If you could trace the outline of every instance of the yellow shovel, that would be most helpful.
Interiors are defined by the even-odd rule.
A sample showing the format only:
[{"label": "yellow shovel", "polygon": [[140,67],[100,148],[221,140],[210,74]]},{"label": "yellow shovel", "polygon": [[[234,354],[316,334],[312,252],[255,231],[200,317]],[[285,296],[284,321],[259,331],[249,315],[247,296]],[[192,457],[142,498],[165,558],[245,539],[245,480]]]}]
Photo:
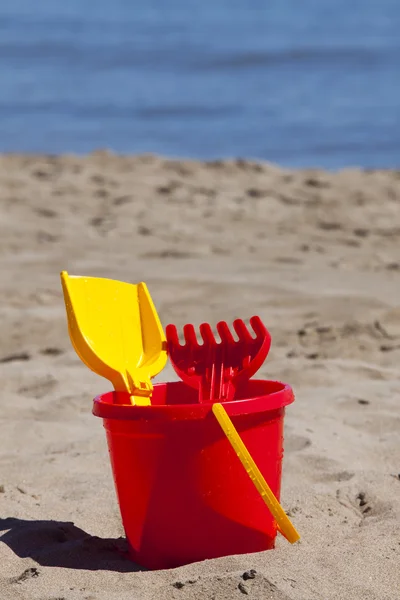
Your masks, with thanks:
[{"label": "yellow shovel", "polygon": [[145,283],[133,284],[102,278],[69,276],[67,272],[63,270],[61,277],[71,342],[80,359],[94,372],[112,382],[115,390],[129,392],[131,404],[149,405],[153,387],[150,380],[163,369],[167,360],[167,352],[165,336],[157,313]]}]

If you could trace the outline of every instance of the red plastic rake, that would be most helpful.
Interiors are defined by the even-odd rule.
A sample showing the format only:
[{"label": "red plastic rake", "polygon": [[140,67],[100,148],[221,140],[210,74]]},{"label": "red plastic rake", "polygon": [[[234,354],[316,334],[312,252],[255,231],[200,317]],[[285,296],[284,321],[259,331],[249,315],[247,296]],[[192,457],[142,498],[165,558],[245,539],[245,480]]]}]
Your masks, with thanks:
[{"label": "red plastic rake", "polygon": [[253,337],[243,320],[238,319],[233,322],[233,327],[238,337],[236,342],[226,322],[220,321],[216,327],[222,342],[217,342],[210,325],[206,323],[201,324],[199,328],[203,343],[198,342],[194,326],[190,324],[185,325],[183,329],[185,344],[180,343],[176,326],[171,324],[166,327],[166,334],[168,351],[171,362],[178,376],[186,383],[192,387],[199,389],[199,401],[226,401],[234,398],[236,388],[243,382],[251,378],[262,365],[269,351],[271,344],[271,336],[259,317],[254,315],[249,321],[256,337]]}]

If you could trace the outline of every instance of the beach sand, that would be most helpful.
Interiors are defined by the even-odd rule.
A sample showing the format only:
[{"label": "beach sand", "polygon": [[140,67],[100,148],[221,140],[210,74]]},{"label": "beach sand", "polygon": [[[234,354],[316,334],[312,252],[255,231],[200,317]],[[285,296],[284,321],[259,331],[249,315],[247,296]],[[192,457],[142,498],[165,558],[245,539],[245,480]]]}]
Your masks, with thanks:
[{"label": "beach sand", "polygon": [[[81,600],[137,599],[226,600],[246,597],[263,600],[397,600],[400,592],[400,172],[347,170],[336,173],[315,170],[289,171],[270,164],[236,160],[207,163],[167,160],[154,156],[120,157],[103,151],[84,157],[0,156],[0,301],[1,321],[0,354],[1,407],[0,424],[0,599]],[[109,383],[91,372],[76,356],[68,336],[59,272],[65,269],[71,273],[147,283],[164,324],[226,320],[259,314],[272,332],[273,346],[260,375],[292,384],[297,398],[286,412],[282,502],[302,537],[293,547],[279,536],[275,551],[217,559],[162,572],[142,571],[117,551],[126,549],[101,420],[92,416],[92,397],[111,388]],[[160,379],[174,377],[168,367]],[[254,568],[251,579],[242,574]]]}]

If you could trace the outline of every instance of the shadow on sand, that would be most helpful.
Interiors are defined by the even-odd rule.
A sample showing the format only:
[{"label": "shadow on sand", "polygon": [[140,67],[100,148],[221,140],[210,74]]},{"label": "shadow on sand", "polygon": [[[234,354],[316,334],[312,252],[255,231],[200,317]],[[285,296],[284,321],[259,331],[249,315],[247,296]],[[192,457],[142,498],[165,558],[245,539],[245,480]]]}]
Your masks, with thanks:
[{"label": "shadow on sand", "polygon": [[122,538],[112,539],[105,539],[90,535],[70,522],[63,522],[47,520],[25,520],[11,517],[0,520],[0,541],[4,543],[18,556],[22,558],[30,557],[40,565],[44,566],[88,570],[106,570],[118,572],[134,572],[147,570],[128,559],[128,549],[126,540]]}]

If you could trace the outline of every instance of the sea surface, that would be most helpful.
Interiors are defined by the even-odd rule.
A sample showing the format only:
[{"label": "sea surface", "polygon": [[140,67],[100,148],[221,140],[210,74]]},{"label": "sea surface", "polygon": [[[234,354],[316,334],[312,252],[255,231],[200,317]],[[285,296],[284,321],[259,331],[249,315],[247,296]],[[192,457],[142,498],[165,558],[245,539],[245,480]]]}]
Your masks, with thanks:
[{"label": "sea surface", "polygon": [[0,0],[0,151],[60,153],[85,153],[102,147],[121,153],[159,153],[170,156],[210,159],[225,157],[261,158],[288,166],[320,166],[332,169],[350,166],[377,167],[400,167],[400,0],[141,0]]}]

